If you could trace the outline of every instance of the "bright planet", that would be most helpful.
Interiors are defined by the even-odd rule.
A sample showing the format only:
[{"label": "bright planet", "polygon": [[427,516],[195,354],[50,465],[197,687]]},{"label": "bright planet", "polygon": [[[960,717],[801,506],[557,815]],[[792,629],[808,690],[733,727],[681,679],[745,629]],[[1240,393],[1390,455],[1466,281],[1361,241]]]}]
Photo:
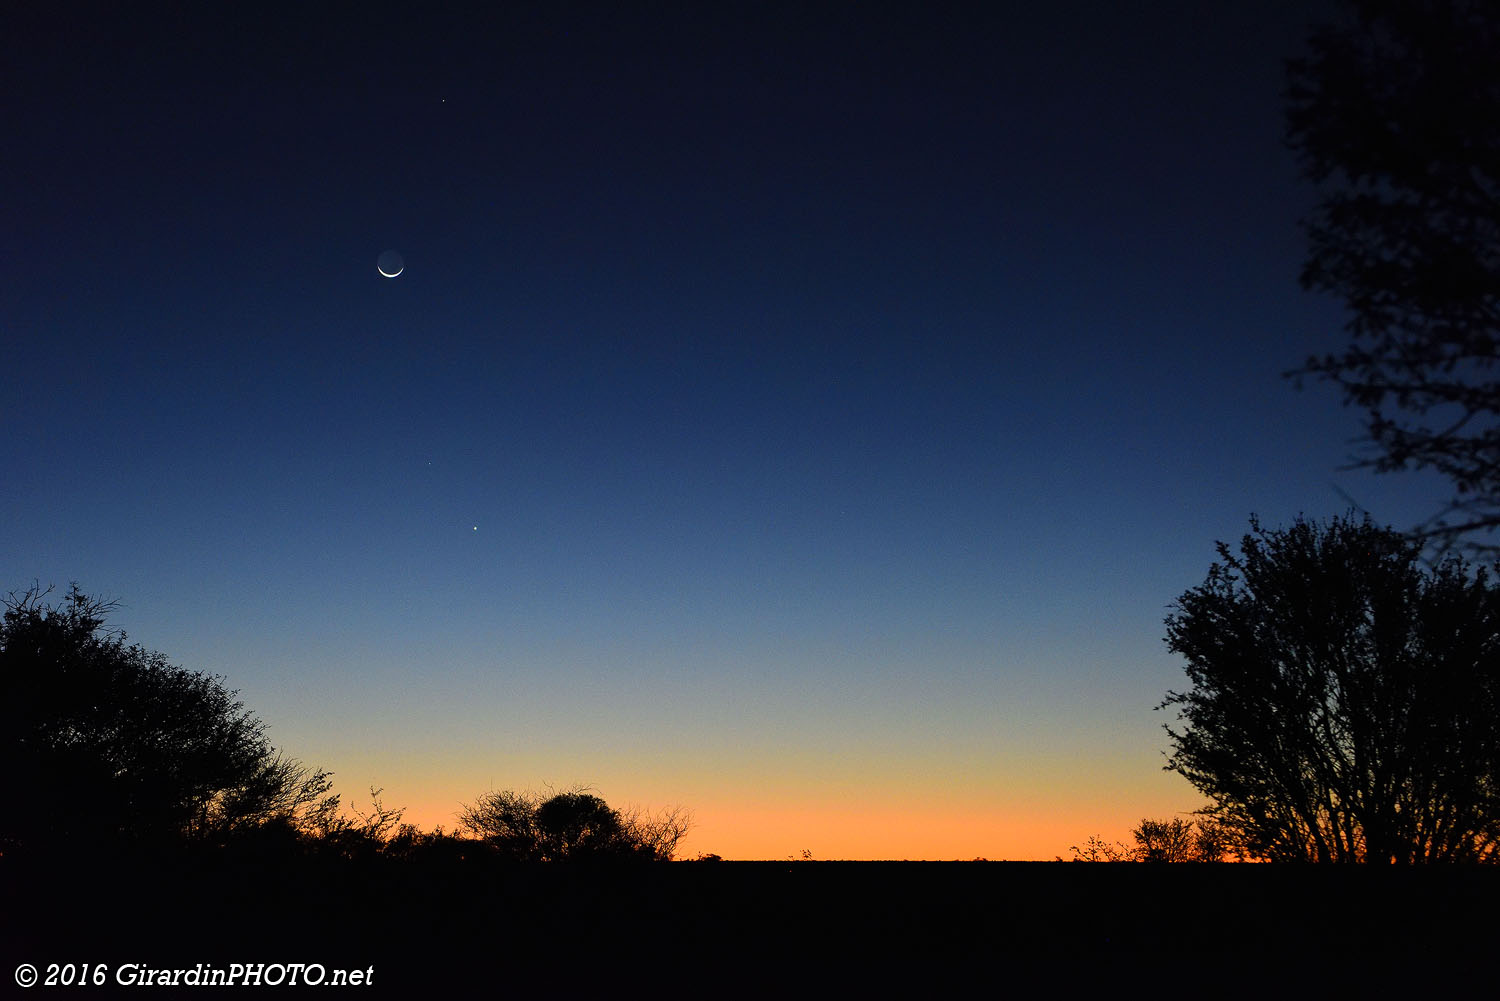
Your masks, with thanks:
[{"label": "bright planet", "polygon": [[399,275],[404,268],[404,261],[401,255],[393,250],[388,250],[379,255],[377,262],[377,270],[383,277],[393,278]]}]

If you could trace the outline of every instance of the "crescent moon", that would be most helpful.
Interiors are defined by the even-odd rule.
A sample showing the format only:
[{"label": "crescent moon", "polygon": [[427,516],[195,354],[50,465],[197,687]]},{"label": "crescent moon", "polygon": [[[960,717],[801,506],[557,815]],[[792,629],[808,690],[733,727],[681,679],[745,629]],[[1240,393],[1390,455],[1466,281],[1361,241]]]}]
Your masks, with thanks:
[{"label": "crescent moon", "polygon": [[393,278],[404,272],[404,260],[401,254],[392,249],[387,249],[377,257],[377,271],[383,278]]}]

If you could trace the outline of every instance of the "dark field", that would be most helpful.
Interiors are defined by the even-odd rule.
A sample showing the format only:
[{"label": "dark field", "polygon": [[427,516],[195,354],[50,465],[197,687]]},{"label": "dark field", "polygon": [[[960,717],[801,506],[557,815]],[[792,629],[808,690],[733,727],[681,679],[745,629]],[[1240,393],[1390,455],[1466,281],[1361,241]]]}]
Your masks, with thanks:
[{"label": "dark field", "polygon": [[48,964],[107,963],[110,987],[33,988],[27,996],[88,996],[122,988],[113,984],[116,969],[127,962],[154,969],[321,962],[328,970],[373,968],[373,989],[416,997],[489,988],[555,997],[650,995],[755,996],[794,981],[892,986],[912,976],[928,982],[927,996],[948,996],[974,978],[1002,987],[1013,976],[1038,975],[1065,979],[1219,972],[1232,977],[1312,976],[1377,985],[1396,972],[1455,978],[1465,971],[1487,975],[1496,941],[1500,869],[1151,865],[1128,863],[676,863],[608,868],[568,865],[417,864],[381,860],[295,860],[274,867],[219,859],[166,864],[125,860],[109,867],[20,867],[16,859],[3,859],[5,989],[14,990],[13,969],[28,961],[45,974]]}]

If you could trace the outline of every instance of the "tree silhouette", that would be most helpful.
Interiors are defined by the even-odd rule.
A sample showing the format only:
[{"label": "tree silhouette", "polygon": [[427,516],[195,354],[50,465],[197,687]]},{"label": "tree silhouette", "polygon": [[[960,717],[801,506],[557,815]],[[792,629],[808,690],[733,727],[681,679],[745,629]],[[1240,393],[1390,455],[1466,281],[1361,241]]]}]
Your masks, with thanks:
[{"label": "tree silhouette", "polygon": [[597,796],[582,792],[568,792],[556,795],[543,802],[536,811],[536,824],[541,837],[543,857],[552,860],[599,858],[625,856],[634,853],[634,847],[628,840],[620,815]]},{"label": "tree silhouette", "polygon": [[643,860],[669,860],[691,824],[682,810],[670,810],[656,817],[636,811],[626,815],[608,806],[603,799],[579,788],[554,795],[544,800],[537,795],[506,790],[487,794],[463,809],[458,828],[487,845],[500,856],[518,861]]},{"label": "tree silhouette", "polygon": [[1183,594],[1166,620],[1168,647],[1186,658],[1191,691],[1169,692],[1161,707],[1177,706],[1185,728],[1166,727],[1174,749],[1167,766],[1188,778],[1213,804],[1207,812],[1255,859],[1304,861],[1495,861],[1500,855],[1500,587],[1455,556],[1428,571],[1419,562],[1420,545],[1395,531],[1345,517],[1321,526],[1299,519],[1289,530],[1266,531],[1253,519],[1236,558],[1222,542],[1205,583]]},{"label": "tree silhouette", "polygon": [[150,843],[220,839],[277,817],[297,819],[337,804],[325,772],[309,772],[275,752],[264,737],[264,726],[216,678],[174,667],[160,654],[125,645],[125,634],[103,630],[109,604],[82,594],[74,584],[61,606],[49,606],[39,588],[9,595],[0,631],[0,674],[7,687],[0,711],[0,772],[6,784],[0,844],[30,849],[82,843]]},{"label": "tree silhouette", "polygon": [[1229,853],[1228,836],[1220,824],[1212,820],[1186,821],[1179,818],[1168,820],[1157,820],[1146,818],[1131,832],[1136,846],[1132,854],[1136,860],[1146,862],[1222,862]]},{"label": "tree silhouette", "polygon": [[1310,57],[1289,63],[1288,142],[1299,154],[1305,174],[1320,187],[1323,199],[1305,226],[1311,248],[1301,276],[1304,287],[1341,296],[1351,312],[1346,350],[1312,357],[1292,376],[1315,375],[1341,386],[1346,402],[1366,410],[1370,452],[1356,463],[1380,471],[1433,468],[1452,482],[1456,496],[1413,534],[1446,549],[1461,541],[1474,552],[1500,549],[1491,536],[1500,521],[1500,201],[1500,8],[1490,0],[1355,0],[1352,23],[1320,30],[1312,39]]},{"label": "tree silhouette", "polygon": [[1178,818],[1166,821],[1143,819],[1132,833],[1137,845],[1136,856],[1139,860],[1147,862],[1182,862],[1195,860],[1193,829],[1192,823]]}]

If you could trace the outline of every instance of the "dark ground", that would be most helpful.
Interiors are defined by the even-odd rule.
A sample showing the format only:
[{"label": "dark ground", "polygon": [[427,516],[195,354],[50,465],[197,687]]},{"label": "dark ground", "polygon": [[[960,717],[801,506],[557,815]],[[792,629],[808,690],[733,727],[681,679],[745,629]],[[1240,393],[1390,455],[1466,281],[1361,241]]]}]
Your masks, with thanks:
[{"label": "dark ground", "polygon": [[[159,968],[299,962],[373,970],[374,990],[393,996],[469,996],[476,987],[498,996],[776,996],[875,986],[878,995],[905,995],[899,984],[921,983],[917,996],[964,996],[978,983],[1000,988],[1036,974],[1056,983],[1150,976],[1160,988],[1191,972],[1193,992],[1261,983],[1285,994],[1288,976],[1373,984],[1404,971],[1438,979],[1489,970],[1499,928],[1500,868],[1402,868],[960,862],[950,863],[716,862],[604,867],[573,865],[494,866],[449,859],[438,863],[302,858],[267,864],[219,858],[38,864],[0,857],[0,960],[5,963],[0,991],[18,991],[12,974],[19,964],[107,963],[111,980],[122,963]],[[24,996],[88,997],[113,988],[33,987]]]}]

